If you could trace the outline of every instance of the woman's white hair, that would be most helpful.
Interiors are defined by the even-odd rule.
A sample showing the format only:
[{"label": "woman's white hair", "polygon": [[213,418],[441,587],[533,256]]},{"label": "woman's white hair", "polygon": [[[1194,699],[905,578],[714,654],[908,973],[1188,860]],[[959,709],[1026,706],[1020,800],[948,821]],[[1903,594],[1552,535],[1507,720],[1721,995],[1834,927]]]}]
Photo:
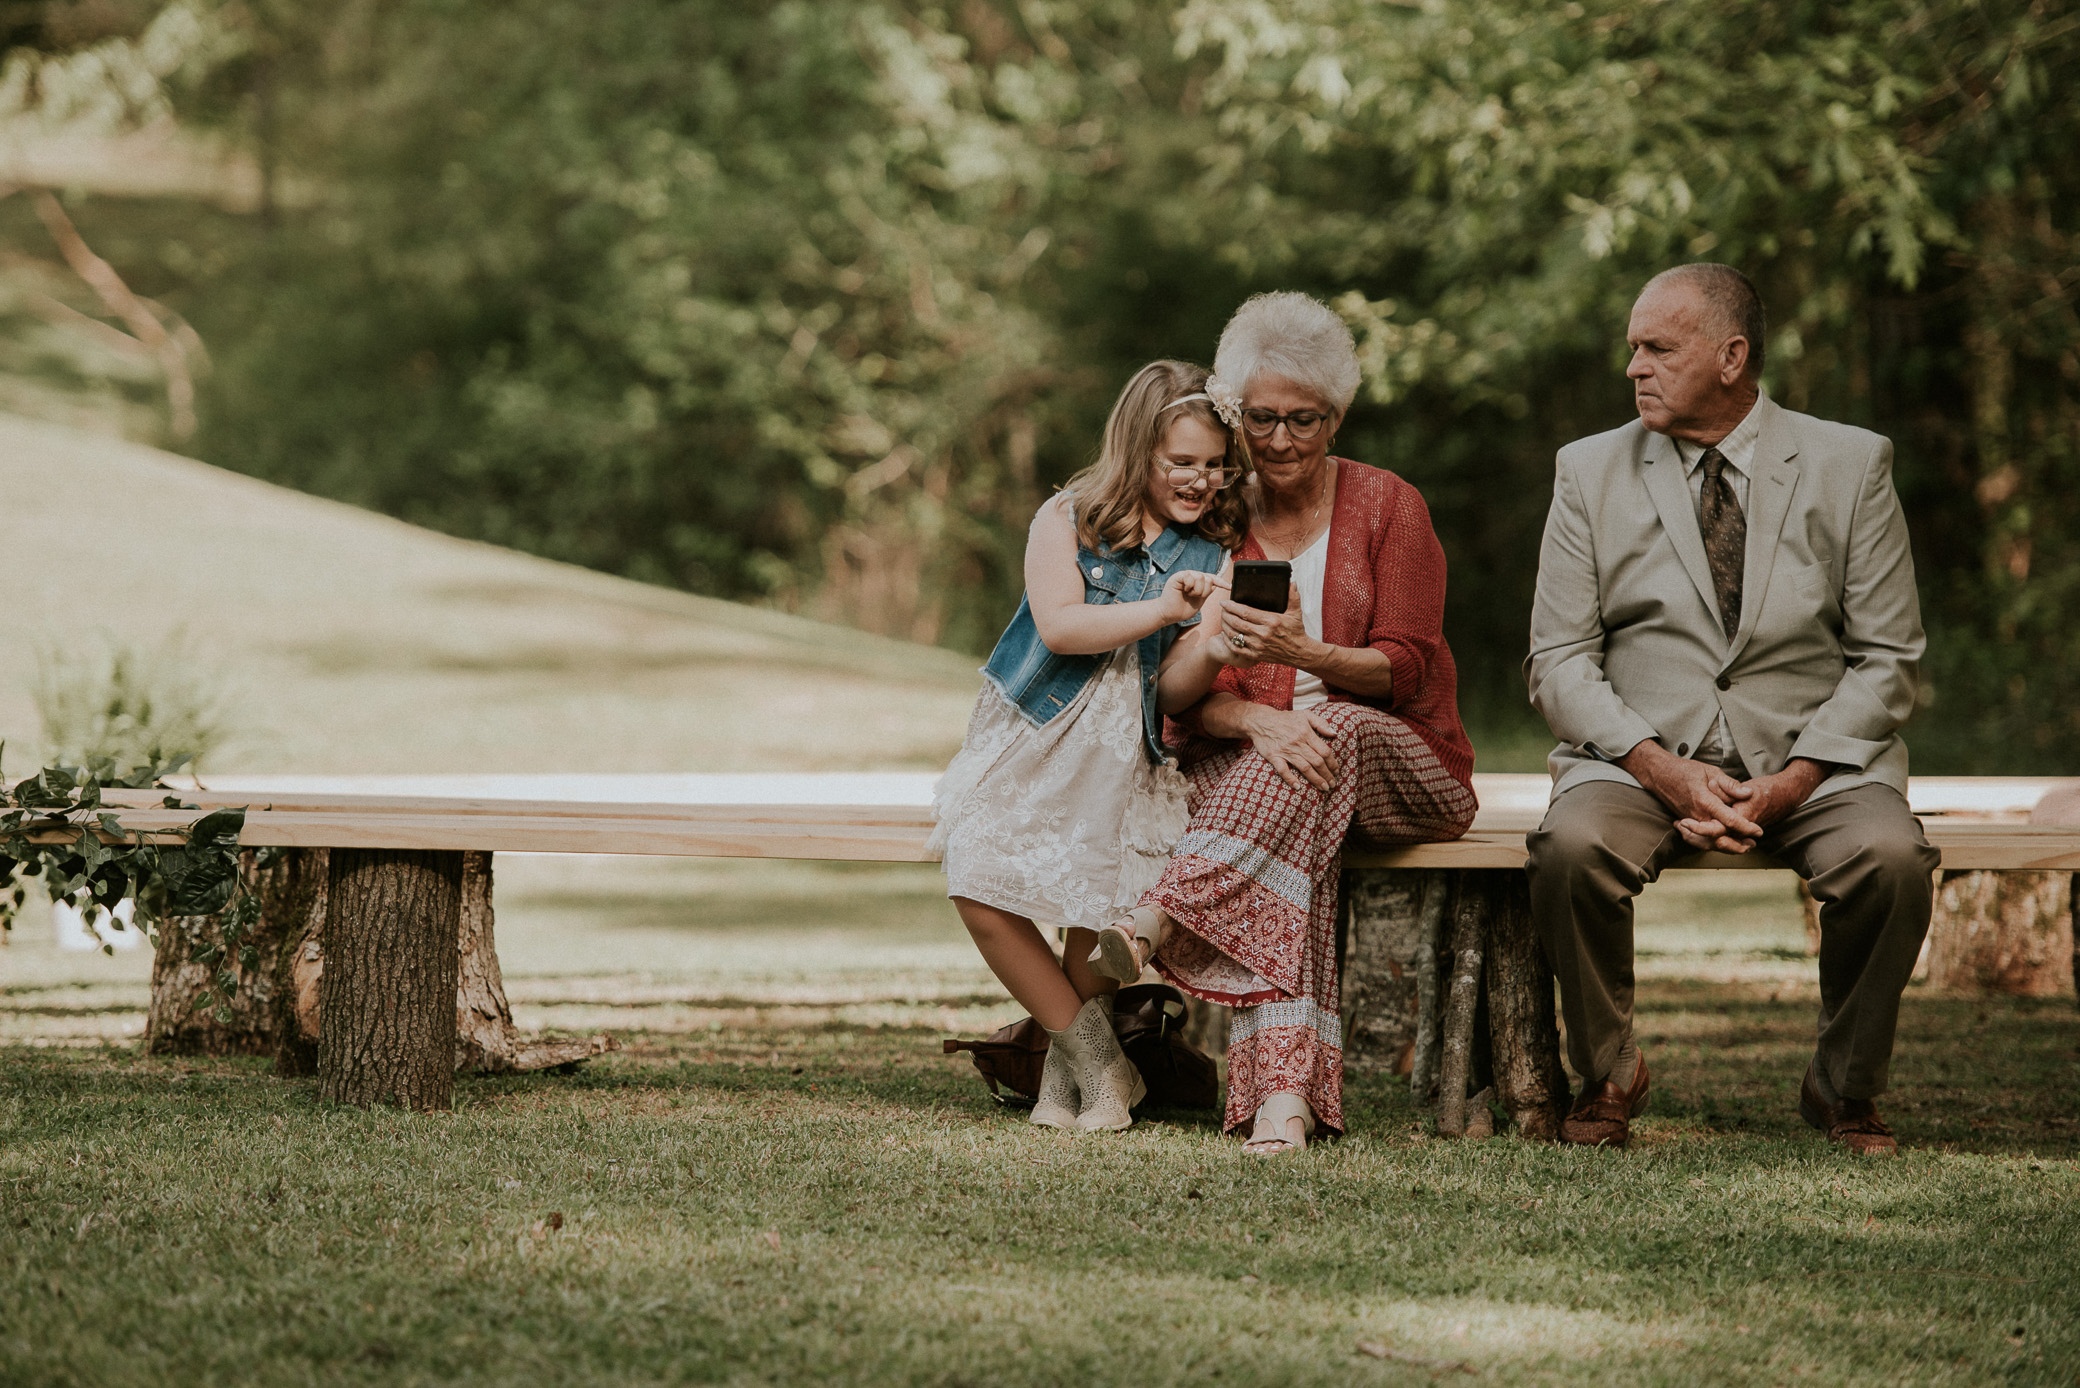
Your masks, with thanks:
[{"label": "woman's white hair", "polygon": [[1247,392],[1251,382],[1260,375],[1278,375],[1314,393],[1339,413],[1347,411],[1360,385],[1361,373],[1351,332],[1339,316],[1327,306],[1302,292],[1284,291],[1255,295],[1238,308],[1222,332],[1213,367],[1219,382],[1238,397]]}]

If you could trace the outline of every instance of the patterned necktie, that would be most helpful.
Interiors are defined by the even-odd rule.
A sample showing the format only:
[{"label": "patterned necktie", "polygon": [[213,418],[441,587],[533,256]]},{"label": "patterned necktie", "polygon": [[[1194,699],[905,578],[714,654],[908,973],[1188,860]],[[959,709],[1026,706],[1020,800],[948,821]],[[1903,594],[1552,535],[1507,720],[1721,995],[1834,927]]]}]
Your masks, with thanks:
[{"label": "patterned necktie", "polygon": [[1726,459],[1715,446],[1707,449],[1701,459],[1704,478],[1701,501],[1701,530],[1713,584],[1727,638],[1731,642],[1738,628],[1741,614],[1746,534],[1746,519],[1732,487],[1725,476]]}]

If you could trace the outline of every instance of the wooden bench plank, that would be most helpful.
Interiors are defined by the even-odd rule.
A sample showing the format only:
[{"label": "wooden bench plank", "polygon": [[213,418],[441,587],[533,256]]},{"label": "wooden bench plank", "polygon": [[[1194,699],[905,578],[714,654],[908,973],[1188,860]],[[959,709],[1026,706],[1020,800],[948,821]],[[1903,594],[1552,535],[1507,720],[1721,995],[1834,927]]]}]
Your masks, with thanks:
[{"label": "wooden bench plank", "polygon": [[[852,804],[635,803],[285,792],[261,797],[214,789],[189,793],[190,802],[208,809],[239,804],[248,810],[243,842],[256,846],[371,848],[924,862],[932,824],[929,806]],[[1961,808],[1924,810],[1924,823],[1947,868],[2080,871],[2080,828],[2027,824],[2015,807],[2035,785],[2006,789],[1976,781],[1962,794],[1918,796]],[[1543,814],[1522,784],[1482,808],[1469,835],[1457,841],[1390,849],[1353,847],[1347,866],[1382,868],[1517,868],[1525,859],[1524,836]],[[193,820],[197,811],[164,809],[156,792],[110,792],[107,798],[130,828],[149,832],[173,830]],[[1679,861],[1677,868],[1762,869],[1782,866],[1758,855],[1701,854]],[[1494,778],[1522,782],[1544,778]]]}]

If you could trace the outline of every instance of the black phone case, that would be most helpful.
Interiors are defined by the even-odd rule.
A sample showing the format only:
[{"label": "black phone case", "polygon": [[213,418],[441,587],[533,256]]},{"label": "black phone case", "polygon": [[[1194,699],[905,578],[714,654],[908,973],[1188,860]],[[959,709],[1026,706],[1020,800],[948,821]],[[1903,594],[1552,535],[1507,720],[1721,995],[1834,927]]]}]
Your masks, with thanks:
[{"label": "black phone case", "polygon": [[1258,560],[1236,562],[1231,575],[1231,593],[1236,602],[1267,612],[1283,612],[1288,608],[1291,567],[1288,561]]}]

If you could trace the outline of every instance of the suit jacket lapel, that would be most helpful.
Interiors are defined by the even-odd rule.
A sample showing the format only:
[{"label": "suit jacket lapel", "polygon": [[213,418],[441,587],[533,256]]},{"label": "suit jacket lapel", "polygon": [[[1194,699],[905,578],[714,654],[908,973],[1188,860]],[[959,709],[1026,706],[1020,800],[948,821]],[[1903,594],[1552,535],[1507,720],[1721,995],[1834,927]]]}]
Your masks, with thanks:
[{"label": "suit jacket lapel", "polygon": [[1779,408],[1765,396],[1757,405],[1763,412],[1754,455],[1744,565],[1741,619],[1729,652],[1729,663],[1738,657],[1750,640],[1766,596],[1779,549],[1779,541],[1801,473],[1793,462],[1799,452]]},{"label": "suit jacket lapel", "polygon": [[1663,435],[1648,433],[1642,469],[1646,488],[1657,510],[1664,531],[1704,603],[1715,625],[1718,621],[1718,607],[1694,503],[1688,487],[1682,462],[1672,439]]}]

